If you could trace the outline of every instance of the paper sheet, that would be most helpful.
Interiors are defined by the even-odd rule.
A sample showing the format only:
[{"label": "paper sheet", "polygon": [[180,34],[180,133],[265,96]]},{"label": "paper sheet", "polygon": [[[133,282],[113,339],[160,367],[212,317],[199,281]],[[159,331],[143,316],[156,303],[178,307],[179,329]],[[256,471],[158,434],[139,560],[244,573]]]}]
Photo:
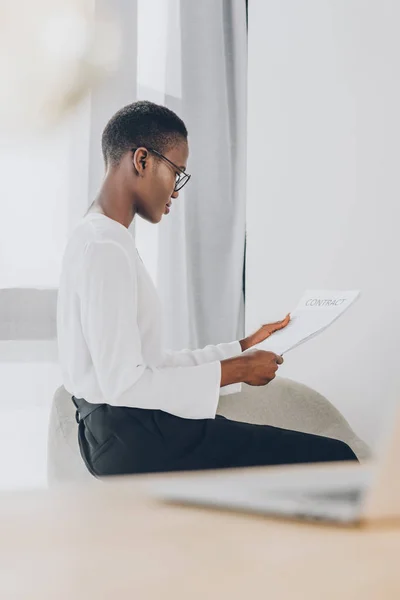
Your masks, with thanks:
[{"label": "paper sheet", "polygon": [[354,291],[309,290],[304,294],[296,308],[291,314],[291,320],[289,324],[286,328],[275,333],[263,342],[257,345],[257,349],[267,350],[282,355],[319,334],[344,313],[359,296],[359,291]]}]

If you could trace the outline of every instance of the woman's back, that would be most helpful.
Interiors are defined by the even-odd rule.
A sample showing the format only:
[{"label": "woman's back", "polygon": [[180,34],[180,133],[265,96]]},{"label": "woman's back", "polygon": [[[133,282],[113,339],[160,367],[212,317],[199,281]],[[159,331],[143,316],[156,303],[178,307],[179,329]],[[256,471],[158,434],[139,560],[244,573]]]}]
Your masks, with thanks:
[{"label": "woman's back", "polygon": [[[135,312],[135,320],[141,342],[141,349],[143,357],[148,365],[158,365],[162,360],[162,324],[161,309],[154,286],[137,253],[132,235],[123,225],[99,213],[89,213],[75,228],[71,235],[64,255],[59,290],[57,315],[59,355],[66,389],[79,397],[83,397],[94,403],[106,402],[104,395],[99,387],[92,358],[85,335],[85,324],[90,317],[90,313],[96,311],[96,298],[88,299],[90,278],[100,275],[94,272],[102,269],[104,273],[104,286],[112,286],[112,282],[106,280],[109,268],[106,263],[109,255],[120,264],[121,274],[124,273],[124,286],[132,292],[133,303],[130,308],[131,312]],[[124,299],[121,294],[118,299],[121,303],[120,319],[124,319]],[[108,315],[106,311],[103,316],[103,323],[106,328],[106,323]],[[109,321],[109,327],[115,327],[117,323]],[[90,302],[90,309],[85,312],[85,306]],[[92,263],[95,258],[95,270]],[[108,293],[114,293],[111,288]]]}]

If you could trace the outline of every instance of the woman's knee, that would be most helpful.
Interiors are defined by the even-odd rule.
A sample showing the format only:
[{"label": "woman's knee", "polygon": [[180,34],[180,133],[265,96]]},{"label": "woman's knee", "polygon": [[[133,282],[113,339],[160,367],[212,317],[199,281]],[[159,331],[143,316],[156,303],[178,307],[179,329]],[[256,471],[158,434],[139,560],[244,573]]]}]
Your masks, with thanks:
[{"label": "woman's knee", "polygon": [[355,454],[348,444],[340,440],[335,439],[331,438],[324,438],[327,451],[328,451],[330,456],[329,460],[336,461],[356,461],[358,460]]}]

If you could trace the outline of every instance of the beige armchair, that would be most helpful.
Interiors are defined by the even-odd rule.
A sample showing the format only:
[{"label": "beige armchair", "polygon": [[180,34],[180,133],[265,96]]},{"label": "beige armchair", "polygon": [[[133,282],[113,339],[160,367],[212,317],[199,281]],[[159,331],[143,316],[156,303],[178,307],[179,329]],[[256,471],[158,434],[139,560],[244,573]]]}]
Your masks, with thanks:
[{"label": "beige armchair", "polygon": [[[362,462],[371,455],[368,446],[358,437],[338,410],[324,397],[309,387],[288,379],[278,377],[266,387],[254,387],[243,385],[241,393],[221,397],[217,412],[233,420],[271,425],[339,439],[347,443]],[[49,424],[48,447],[48,485],[66,482],[91,480],[96,481],[87,470],[80,455],[77,437],[77,424],[75,418],[75,411],[70,394],[61,386],[54,395]]]}]

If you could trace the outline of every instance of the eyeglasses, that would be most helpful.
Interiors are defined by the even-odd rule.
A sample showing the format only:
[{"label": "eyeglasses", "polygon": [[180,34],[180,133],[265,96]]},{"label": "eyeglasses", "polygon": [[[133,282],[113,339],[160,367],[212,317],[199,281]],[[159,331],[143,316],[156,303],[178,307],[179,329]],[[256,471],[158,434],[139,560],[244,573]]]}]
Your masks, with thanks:
[{"label": "eyeglasses", "polygon": [[[176,177],[174,192],[180,191],[188,182],[191,177],[191,175],[187,173],[182,169],[175,164],[162,154],[155,150],[151,148],[147,148],[148,151],[154,154],[171,165],[175,171]],[[136,148],[132,148],[131,151],[134,152],[138,149]]]}]

